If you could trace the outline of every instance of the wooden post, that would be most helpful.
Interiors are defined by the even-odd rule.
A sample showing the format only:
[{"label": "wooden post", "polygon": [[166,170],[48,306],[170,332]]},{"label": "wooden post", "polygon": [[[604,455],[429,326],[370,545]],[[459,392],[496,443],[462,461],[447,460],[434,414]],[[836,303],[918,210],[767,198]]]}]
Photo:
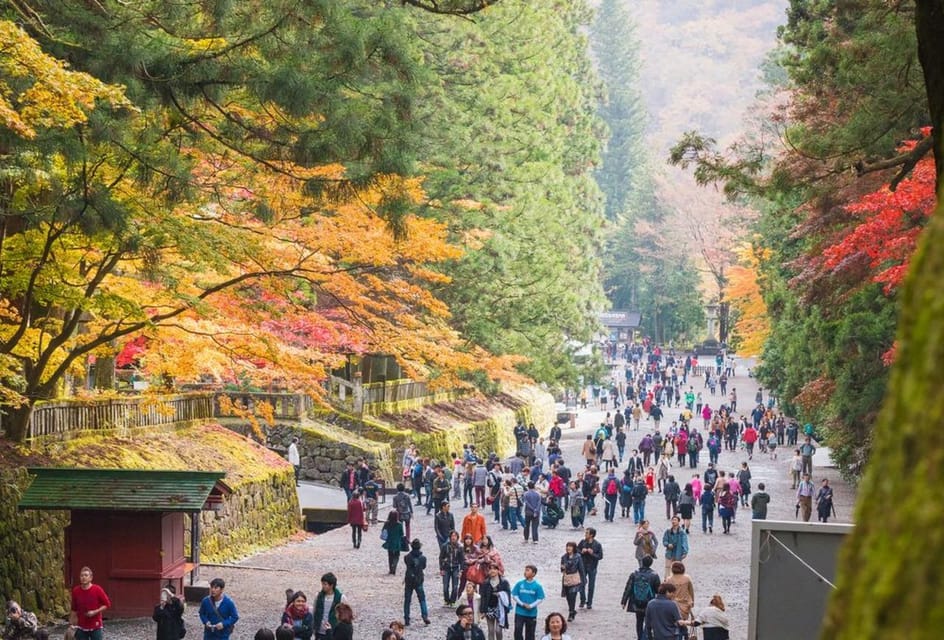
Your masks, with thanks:
[{"label": "wooden post", "polygon": [[190,585],[193,586],[199,578],[200,564],[200,512],[191,512],[191,562],[193,566],[190,577]]}]

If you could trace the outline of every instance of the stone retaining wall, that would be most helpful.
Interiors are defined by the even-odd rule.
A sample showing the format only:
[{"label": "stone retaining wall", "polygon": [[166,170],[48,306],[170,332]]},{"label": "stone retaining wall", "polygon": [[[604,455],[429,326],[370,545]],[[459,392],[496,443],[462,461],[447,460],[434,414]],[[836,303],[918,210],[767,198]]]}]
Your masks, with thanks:
[{"label": "stone retaining wall", "polygon": [[17,511],[16,506],[22,493],[30,483],[25,468],[0,470],[0,601],[15,600],[27,610],[39,614],[42,619],[65,615],[69,609],[69,597],[63,581],[64,569],[64,530],[69,522],[69,512],[51,511]]}]

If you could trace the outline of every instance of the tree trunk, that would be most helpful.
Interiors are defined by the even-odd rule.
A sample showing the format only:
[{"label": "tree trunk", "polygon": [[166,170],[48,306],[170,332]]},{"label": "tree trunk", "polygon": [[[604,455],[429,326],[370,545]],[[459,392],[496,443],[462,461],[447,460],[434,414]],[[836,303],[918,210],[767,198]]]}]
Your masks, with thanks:
[{"label": "tree trunk", "polygon": [[870,463],[860,487],[855,516],[856,528],[840,552],[837,588],[830,604],[822,639],[905,638],[912,640],[939,638],[944,625],[944,607],[940,607],[944,559],[939,550],[944,548],[944,505],[940,500],[940,487],[944,485],[944,447],[940,443],[940,426],[944,413],[944,322],[944,296],[941,291],[944,280],[944,252],[938,248],[944,243],[944,207],[940,207],[926,230],[913,261],[912,269],[902,293],[902,309],[898,332],[898,352],[886,397],[875,431]]},{"label": "tree trunk", "polygon": [[917,0],[915,9],[919,59],[922,65],[928,98],[929,110],[933,127],[934,147],[938,193],[944,184],[944,0]]},{"label": "tree trunk", "polygon": [[115,387],[115,357],[97,357],[94,366],[94,388],[102,390],[113,390]]},{"label": "tree trunk", "polygon": [[2,419],[3,429],[6,439],[19,443],[24,441],[28,435],[29,422],[31,417],[34,406],[32,402],[29,402],[16,408],[4,408],[5,414]]}]

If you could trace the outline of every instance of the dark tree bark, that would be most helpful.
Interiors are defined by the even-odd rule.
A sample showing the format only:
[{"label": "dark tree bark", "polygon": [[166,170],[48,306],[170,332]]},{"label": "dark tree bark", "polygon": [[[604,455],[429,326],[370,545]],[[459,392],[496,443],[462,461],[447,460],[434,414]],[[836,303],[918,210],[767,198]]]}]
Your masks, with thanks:
[{"label": "dark tree bark", "polygon": [[[861,483],[855,517],[856,527],[841,551],[837,583],[821,638],[831,640],[859,640],[863,638],[905,638],[912,640],[939,638],[944,627],[944,607],[939,605],[944,579],[944,506],[940,499],[940,488],[944,482],[944,448],[940,441],[940,426],[944,413],[944,276],[944,208],[940,205],[923,235],[902,293],[897,355],[883,407],[875,430],[870,464]],[[940,195],[944,166],[944,0],[916,0],[916,16],[919,56],[924,72],[933,127],[937,182]]]},{"label": "dark tree bark", "polygon": [[919,57],[923,70],[928,98],[929,109],[934,131],[934,147],[938,192],[940,193],[944,171],[944,0],[917,0],[915,10]]}]

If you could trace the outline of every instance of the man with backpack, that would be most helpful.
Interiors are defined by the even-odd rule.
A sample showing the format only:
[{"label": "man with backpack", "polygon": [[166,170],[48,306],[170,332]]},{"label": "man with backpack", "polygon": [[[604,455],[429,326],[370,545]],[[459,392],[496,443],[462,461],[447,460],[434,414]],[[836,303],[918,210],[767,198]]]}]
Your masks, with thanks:
[{"label": "man with backpack", "polygon": [[636,621],[637,640],[648,640],[648,636],[644,625],[646,608],[648,604],[655,596],[661,583],[659,575],[651,569],[653,558],[647,555],[642,558],[640,567],[629,576],[621,598],[621,605],[626,611],[635,613]]},{"label": "man with backpack", "polygon": [[630,494],[632,504],[634,525],[639,525],[645,518],[645,505],[648,494],[648,489],[642,476],[637,476]]},{"label": "man with backpack", "polygon": [[613,522],[615,517],[615,511],[620,491],[619,482],[615,475],[615,471],[611,469],[603,481],[602,486],[605,503],[605,509],[604,513],[605,521],[609,522]]}]

